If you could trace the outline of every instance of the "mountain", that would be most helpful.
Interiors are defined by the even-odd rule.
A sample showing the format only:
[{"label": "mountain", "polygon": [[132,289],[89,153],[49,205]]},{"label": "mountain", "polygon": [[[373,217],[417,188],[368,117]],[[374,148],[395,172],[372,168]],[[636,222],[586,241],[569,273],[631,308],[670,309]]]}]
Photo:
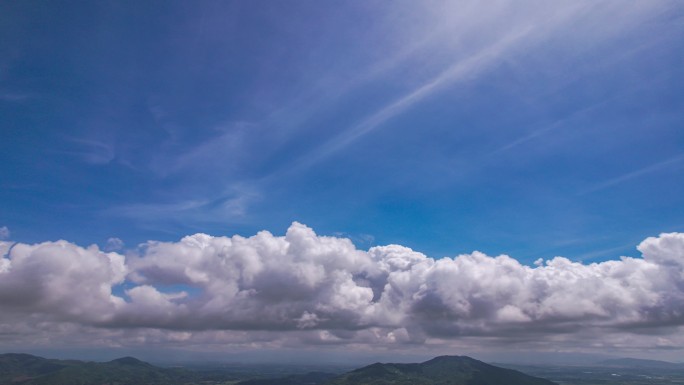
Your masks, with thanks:
[{"label": "mountain", "polygon": [[140,360],[133,357],[128,356],[109,361],[110,366],[111,365],[127,366],[129,367],[133,366],[134,367],[150,367],[154,366],[150,364]]},{"label": "mountain", "polygon": [[159,368],[131,357],[126,357],[103,363],[66,360],[47,359],[26,354],[0,354],[0,384],[35,385],[128,385],[187,384],[197,380],[199,376],[195,373],[177,369],[171,369]]},{"label": "mountain", "polygon": [[326,384],[333,385],[459,385],[554,385],[555,383],[545,379],[530,376],[516,370],[500,368],[465,356],[442,356],[419,364],[384,364],[378,363],[355,370],[338,377]]},{"label": "mountain", "polygon": [[684,364],[679,363],[675,363],[664,361],[642,359],[628,358],[619,358],[617,359],[613,359],[605,360],[599,363],[600,366],[614,367],[637,368],[662,369],[684,369]]}]

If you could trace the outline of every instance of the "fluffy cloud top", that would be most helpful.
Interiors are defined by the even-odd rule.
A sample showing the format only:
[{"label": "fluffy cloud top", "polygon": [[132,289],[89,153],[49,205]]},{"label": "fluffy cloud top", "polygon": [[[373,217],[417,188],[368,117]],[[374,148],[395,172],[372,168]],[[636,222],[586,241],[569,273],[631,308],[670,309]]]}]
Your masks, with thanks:
[{"label": "fluffy cloud top", "polygon": [[172,243],[150,241],[127,255],[100,251],[95,245],[85,248],[63,241],[29,245],[0,242],[0,329],[6,333],[41,332],[54,336],[68,334],[76,328],[85,328],[98,335],[145,330],[144,342],[153,336],[158,340],[173,341],[220,335],[226,343],[253,341],[272,343],[292,339],[305,344],[337,343],[372,344],[416,343],[481,338],[503,342],[554,336],[573,336],[599,329],[603,335],[635,335],[657,331],[660,343],[668,344],[667,333],[684,325],[684,234],[674,233],[646,239],[638,247],[644,258],[627,258],[586,265],[559,256],[530,268],[507,256],[491,257],[478,252],[436,260],[399,245],[374,247],[367,251],[358,250],[348,239],[318,235],[302,224],[294,223],[283,237],[263,231],[251,237],[214,237],[199,233]]}]

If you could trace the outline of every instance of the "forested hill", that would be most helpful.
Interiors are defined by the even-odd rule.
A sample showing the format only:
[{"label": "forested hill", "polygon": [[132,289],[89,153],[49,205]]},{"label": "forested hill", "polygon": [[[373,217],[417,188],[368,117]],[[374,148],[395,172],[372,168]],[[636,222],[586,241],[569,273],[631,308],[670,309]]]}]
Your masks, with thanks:
[{"label": "forested hill", "polygon": [[131,357],[126,357],[106,362],[86,362],[74,360],[60,360],[43,358],[26,354],[11,354],[0,354],[0,384],[41,385],[99,385],[103,384],[116,385],[123,385],[134,384],[138,385],[187,384],[197,380],[198,375],[187,370],[160,368]]},{"label": "forested hill", "polygon": [[340,376],[329,383],[331,385],[436,385],[551,385],[555,383],[545,379],[530,376],[518,371],[493,366],[466,356],[442,356],[419,364],[384,364],[378,363],[361,368]]}]

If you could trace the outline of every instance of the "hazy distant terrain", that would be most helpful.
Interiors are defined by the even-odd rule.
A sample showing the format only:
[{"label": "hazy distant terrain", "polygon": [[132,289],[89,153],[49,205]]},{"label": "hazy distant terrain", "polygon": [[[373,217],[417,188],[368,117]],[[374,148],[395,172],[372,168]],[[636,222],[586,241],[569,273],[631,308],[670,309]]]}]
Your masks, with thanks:
[{"label": "hazy distant terrain", "polygon": [[661,361],[625,358],[600,361],[594,365],[521,365],[497,364],[502,366],[519,370],[534,375],[550,379],[561,385],[593,385],[597,384],[610,385],[629,385],[684,384],[684,364]]},{"label": "hazy distant terrain", "polygon": [[492,365],[464,356],[441,356],[422,363],[377,363],[351,370],[332,365],[238,364],[205,363],[180,367],[159,367],[128,356],[107,362],[87,362],[75,360],[48,359],[26,354],[0,354],[0,385],[210,385],[438,385],[629,385],[684,384],[684,364],[660,361],[625,358],[605,360],[592,365],[564,365],[500,364]]}]

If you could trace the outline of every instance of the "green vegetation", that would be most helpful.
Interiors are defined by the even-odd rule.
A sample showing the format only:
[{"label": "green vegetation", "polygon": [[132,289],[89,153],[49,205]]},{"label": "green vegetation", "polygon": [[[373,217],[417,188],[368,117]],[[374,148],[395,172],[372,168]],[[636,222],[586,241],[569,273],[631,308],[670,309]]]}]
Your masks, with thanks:
[{"label": "green vegetation", "polygon": [[2,354],[0,358],[0,384],[40,385],[140,385],[155,385],[159,384],[180,385],[193,384],[202,379],[198,374],[184,370],[159,368],[131,357],[127,357],[103,363],[62,360],[46,359],[26,354]]}]

